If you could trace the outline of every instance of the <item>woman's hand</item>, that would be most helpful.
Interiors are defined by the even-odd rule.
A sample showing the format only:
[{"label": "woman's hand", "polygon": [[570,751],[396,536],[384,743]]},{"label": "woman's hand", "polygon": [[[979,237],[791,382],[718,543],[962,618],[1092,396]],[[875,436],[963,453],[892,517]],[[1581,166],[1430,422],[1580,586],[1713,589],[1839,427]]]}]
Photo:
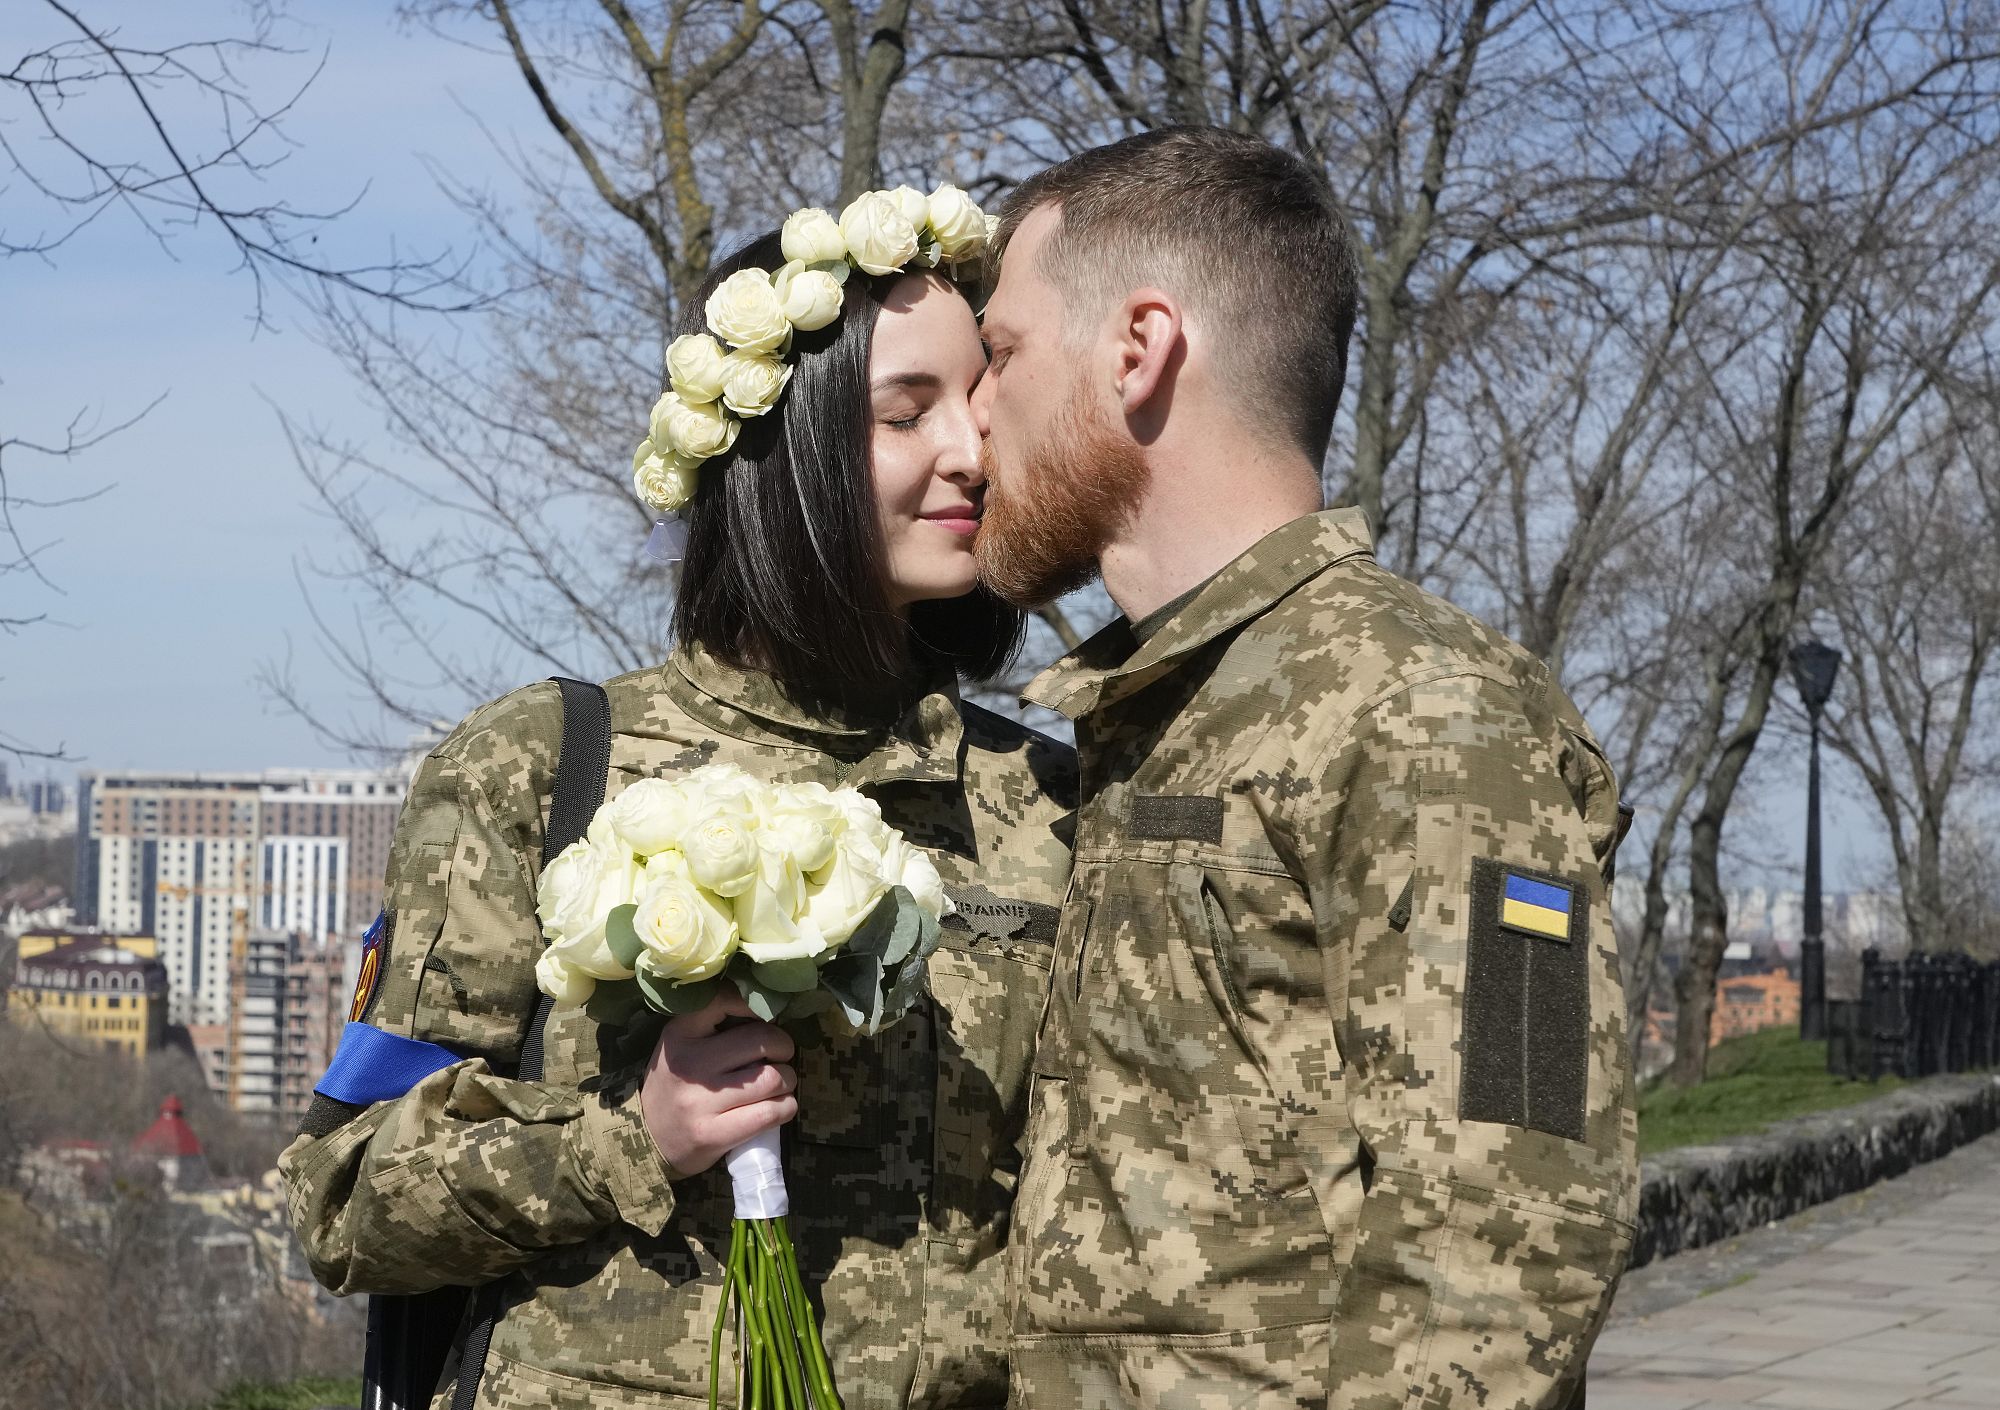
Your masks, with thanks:
[{"label": "woman's hand", "polygon": [[[641,1094],[643,1120],[665,1158],[678,1175],[694,1175],[709,1168],[732,1148],[760,1132],[790,1120],[797,1114],[796,1073],[789,1063],[796,1049],[792,1037],[775,1025],[755,1020],[743,998],[730,987],[702,1010],[672,1018],[665,1024],[648,1063]],[[722,1026],[732,1018],[752,1021]]]}]

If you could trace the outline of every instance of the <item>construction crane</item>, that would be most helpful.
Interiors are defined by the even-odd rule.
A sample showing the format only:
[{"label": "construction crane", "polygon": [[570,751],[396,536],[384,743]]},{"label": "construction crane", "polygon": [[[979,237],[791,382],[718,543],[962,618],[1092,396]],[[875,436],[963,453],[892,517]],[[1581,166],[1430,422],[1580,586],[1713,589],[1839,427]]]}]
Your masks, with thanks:
[{"label": "construction crane", "polygon": [[255,854],[247,850],[235,863],[240,883],[228,886],[192,885],[163,881],[157,883],[156,892],[185,901],[199,895],[216,895],[240,898],[231,909],[230,938],[230,1006],[227,1033],[227,1085],[226,1098],[232,1111],[239,1109],[243,1063],[241,1057],[241,1022],[247,996],[250,903],[273,890],[261,880],[251,880],[251,869]]}]

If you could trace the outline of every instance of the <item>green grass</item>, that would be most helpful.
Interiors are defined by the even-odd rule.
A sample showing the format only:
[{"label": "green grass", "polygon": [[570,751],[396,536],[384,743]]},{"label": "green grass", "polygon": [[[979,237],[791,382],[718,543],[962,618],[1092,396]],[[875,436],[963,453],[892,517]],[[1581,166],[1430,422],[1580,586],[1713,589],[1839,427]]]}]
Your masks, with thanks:
[{"label": "green grass", "polygon": [[208,1410],[316,1410],[323,1406],[360,1406],[362,1390],[359,1378],[309,1377],[283,1385],[242,1383],[233,1387],[212,1403]]},{"label": "green grass", "polygon": [[1710,1052],[1707,1080],[1693,1089],[1677,1089],[1661,1079],[1647,1085],[1639,1097],[1639,1146],[1642,1155],[1754,1133],[1779,1120],[1858,1103],[1902,1085],[1899,1079],[1886,1076],[1875,1082],[1842,1080],[1826,1072],[1826,1042],[1801,1042],[1795,1028],[1783,1027],[1724,1041]]}]

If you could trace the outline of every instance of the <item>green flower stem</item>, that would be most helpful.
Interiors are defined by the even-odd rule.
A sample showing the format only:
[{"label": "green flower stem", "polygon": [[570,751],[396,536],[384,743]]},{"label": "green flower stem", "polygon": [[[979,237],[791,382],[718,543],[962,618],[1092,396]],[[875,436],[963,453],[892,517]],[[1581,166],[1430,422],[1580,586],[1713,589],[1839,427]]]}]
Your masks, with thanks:
[{"label": "green flower stem", "polygon": [[[711,1336],[709,1410],[719,1410],[719,1391],[721,1352],[724,1331],[730,1312],[739,1248],[739,1240],[733,1228],[728,1259],[722,1267],[723,1278],[720,1303]],[[739,1369],[742,1359],[738,1356]],[[739,1395],[741,1387],[739,1374]]]},{"label": "green flower stem", "polygon": [[747,1396],[743,1403],[747,1410],[763,1410],[763,1379],[767,1334],[759,1313],[751,1279],[752,1240],[748,1233],[746,1220],[736,1220],[733,1228],[730,1273],[742,1322],[740,1337],[749,1343],[743,1358],[747,1368]]},{"label": "green flower stem", "polygon": [[812,1304],[807,1296],[787,1222],[780,1220],[735,1220],[723,1280],[723,1291],[710,1343],[710,1408],[720,1410],[721,1347],[724,1329],[733,1309],[738,1320],[736,1342],[740,1410],[842,1410]]},{"label": "green flower stem", "polygon": [[782,1217],[774,1221],[774,1230],[783,1270],[796,1313],[804,1321],[804,1335],[799,1339],[806,1356],[806,1367],[817,1410],[844,1410],[834,1387],[831,1372],[811,1302],[806,1295],[787,1221]]},{"label": "green flower stem", "polygon": [[[752,1225],[748,1233],[750,1244],[750,1259],[753,1270],[753,1298],[760,1323],[764,1322],[769,1314],[767,1269]],[[760,1370],[774,1397],[774,1404],[782,1407],[784,1390],[781,1373],[777,1366],[777,1350],[774,1337],[768,1330],[761,1343]]]},{"label": "green flower stem", "polygon": [[766,1271],[772,1310],[784,1323],[776,1338],[786,1385],[793,1404],[801,1410],[808,1410],[810,1403],[806,1396],[798,1315],[771,1220],[757,1225],[757,1235]]},{"label": "green flower stem", "polygon": [[762,1224],[754,1220],[750,1227],[753,1260],[756,1264],[758,1312],[765,1328],[766,1381],[771,1393],[774,1410],[793,1410],[786,1360],[789,1328],[782,1324],[784,1310],[774,1287],[770,1262],[761,1236]]}]

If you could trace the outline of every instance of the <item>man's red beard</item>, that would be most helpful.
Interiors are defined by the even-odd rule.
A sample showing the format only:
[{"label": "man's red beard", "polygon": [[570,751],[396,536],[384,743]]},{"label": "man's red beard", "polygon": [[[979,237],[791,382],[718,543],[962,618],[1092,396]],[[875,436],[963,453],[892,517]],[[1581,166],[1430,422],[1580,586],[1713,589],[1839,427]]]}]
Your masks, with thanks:
[{"label": "man's red beard", "polygon": [[981,521],[974,547],[979,576],[992,592],[1018,607],[1037,608],[1095,579],[1099,570],[1099,558],[1144,493],[1150,471],[1137,446],[1114,431],[1094,409],[1078,383],[1053,418],[1045,438],[1013,473],[999,476],[990,440],[981,448],[986,485]]}]

